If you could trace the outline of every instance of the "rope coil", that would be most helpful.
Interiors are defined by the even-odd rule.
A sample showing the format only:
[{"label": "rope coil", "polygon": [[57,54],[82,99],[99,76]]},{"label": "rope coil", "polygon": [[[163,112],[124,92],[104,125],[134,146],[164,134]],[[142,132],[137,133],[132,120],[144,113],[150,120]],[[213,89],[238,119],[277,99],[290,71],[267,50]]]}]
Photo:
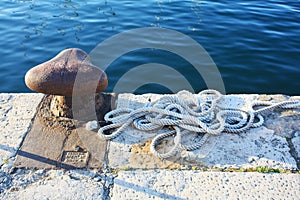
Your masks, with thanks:
[{"label": "rope coil", "polygon": [[[171,126],[173,130],[158,134],[153,139],[151,143],[150,150],[152,154],[160,158],[167,158],[173,156],[179,148],[189,151],[199,149],[211,135],[218,135],[222,132],[233,133],[237,134],[245,131],[251,128],[255,128],[260,126],[264,123],[264,119],[261,114],[277,108],[289,109],[293,108],[300,107],[300,101],[286,101],[278,103],[274,103],[262,101],[256,101],[252,102],[250,109],[246,111],[239,109],[225,108],[220,106],[218,102],[224,96],[216,90],[206,90],[194,95],[187,91],[182,91],[174,95],[165,96],[154,102],[150,102],[143,107],[138,109],[120,108],[107,113],[104,118],[106,122],[111,122],[111,124],[101,127],[98,131],[99,136],[107,140],[117,138],[129,125],[141,131],[156,131]],[[160,141],[170,136],[174,136],[174,145],[171,150],[165,153],[159,153],[156,148]],[[182,143],[182,137],[192,132],[193,133],[204,134],[198,143],[190,145],[186,145]],[[266,106],[256,110],[253,109],[257,106]],[[117,129],[108,134],[106,132],[112,129]]]}]

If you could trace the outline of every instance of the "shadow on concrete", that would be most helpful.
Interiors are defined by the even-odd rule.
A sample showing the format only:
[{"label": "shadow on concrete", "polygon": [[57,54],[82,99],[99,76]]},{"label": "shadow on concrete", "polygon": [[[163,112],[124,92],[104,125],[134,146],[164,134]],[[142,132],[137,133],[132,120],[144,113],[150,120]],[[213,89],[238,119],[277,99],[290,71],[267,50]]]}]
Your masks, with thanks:
[{"label": "shadow on concrete", "polygon": [[159,192],[150,188],[137,185],[137,184],[128,183],[128,182],[116,179],[114,180],[114,184],[117,184],[121,186],[126,187],[133,190],[144,193],[157,197],[164,199],[185,200],[184,199],[184,198],[177,197],[173,195],[170,195],[165,193]]},{"label": "shadow on concrete", "polygon": [[[47,164],[53,166],[53,168],[57,168],[70,169],[77,169],[74,166],[59,162],[55,160],[50,159],[45,157],[34,154],[20,150],[19,150],[17,154],[20,156],[28,158],[32,160],[33,160]],[[18,166],[18,163],[15,163],[15,166]]]},{"label": "shadow on concrete", "polygon": [[12,154],[16,153],[17,149],[10,147],[9,146],[0,144],[0,150],[6,151],[11,153]]}]

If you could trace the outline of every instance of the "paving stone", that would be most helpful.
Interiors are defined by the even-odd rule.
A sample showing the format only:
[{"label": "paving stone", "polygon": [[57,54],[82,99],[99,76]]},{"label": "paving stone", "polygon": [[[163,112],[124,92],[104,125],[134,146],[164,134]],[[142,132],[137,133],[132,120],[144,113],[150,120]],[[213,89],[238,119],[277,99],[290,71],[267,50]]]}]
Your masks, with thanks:
[{"label": "paving stone", "polygon": [[201,199],[295,199],[299,199],[300,195],[300,174],[274,174],[252,173],[235,173],[213,172],[203,172],[187,170],[177,171],[179,170],[151,170],[147,171],[137,170],[135,171],[120,171],[114,181],[114,186],[110,194],[112,200],[117,199]]},{"label": "paving stone", "polygon": [[0,192],[0,198],[3,199],[105,199],[103,195],[105,194],[104,192],[103,181],[100,174],[95,173],[87,171],[79,170],[68,171],[58,170],[54,170],[46,171],[42,170],[34,171],[23,170],[19,170],[16,174],[10,175],[6,175],[11,182],[11,184],[6,187],[6,190]]},{"label": "paving stone", "polygon": [[[209,139],[200,149],[193,151],[182,151],[177,153],[177,155],[167,159],[161,159],[157,158],[150,153],[150,146],[151,140],[158,132],[147,133],[136,130],[129,126],[122,134],[110,142],[108,157],[109,166],[113,168],[153,169],[158,168],[178,168],[185,169],[193,166],[202,167],[211,167],[226,168],[230,167],[239,168],[255,168],[261,166],[267,166],[271,168],[284,169],[297,169],[297,165],[295,160],[290,153],[290,148],[284,134],[275,131],[264,126],[251,129],[244,133],[234,134],[223,133],[217,137],[211,136]],[[136,109],[144,106],[147,102],[159,99],[163,95],[149,94],[142,95],[124,94],[118,95],[117,108],[129,108]],[[252,102],[257,99],[262,100],[259,95],[226,95],[221,102],[221,106],[228,108],[236,108],[248,110]],[[293,116],[294,119],[300,120],[300,115],[297,114],[298,110],[294,111],[282,111],[277,109],[270,114],[277,112],[282,115],[281,120],[288,116]],[[183,141],[190,142],[197,142],[201,137],[197,134],[185,136]],[[171,138],[165,141],[164,145],[161,145],[161,150],[165,151],[171,148],[172,142]],[[278,101],[287,100],[283,95],[273,95],[271,100]],[[299,125],[294,124],[293,128],[299,129]],[[278,121],[278,126],[284,126]]]},{"label": "paving stone", "polygon": [[272,130],[267,129],[264,127],[260,127],[262,128],[257,128],[238,135],[236,134],[230,134],[222,133],[214,147],[205,157],[199,158],[198,154],[201,153],[201,149],[191,152],[183,152],[183,156],[185,156],[190,162],[197,161],[204,163],[208,167],[216,167],[223,168],[227,167],[238,168],[255,168],[261,166],[268,166],[269,168],[286,169],[296,169],[297,166],[295,161],[289,153],[290,149],[286,140],[285,139],[274,134]]},{"label": "paving stone", "polygon": [[[274,130],[274,133],[279,136],[284,137],[292,138],[296,131],[300,132],[300,108],[296,108],[294,109],[277,109],[272,112],[269,112],[264,114],[265,120],[264,125],[268,128]],[[277,102],[289,100],[296,100],[300,101],[300,97],[298,96],[289,97],[284,95],[262,95],[260,97],[259,95],[259,100],[267,100],[273,102]],[[262,97],[266,96],[266,99]]]},{"label": "paving stone", "polygon": [[11,164],[11,158],[15,155],[18,148],[21,142],[31,126],[32,120],[36,112],[38,106],[43,96],[42,94],[0,94],[0,128],[1,132],[0,137],[0,166],[4,164]]},{"label": "paving stone", "polygon": [[102,139],[94,132],[86,130],[84,122],[68,118],[53,116],[50,110],[50,106],[51,98],[45,97],[39,108],[31,128],[18,152],[13,165],[16,168],[31,168],[46,169],[63,168],[67,169],[80,168],[102,168],[106,149],[106,140]]},{"label": "paving stone", "polygon": [[300,157],[300,132],[296,132],[295,135],[291,140],[291,141],[293,144],[295,150],[298,157],[299,159]]},{"label": "paving stone", "polygon": [[[144,168],[148,169],[161,168],[166,168],[177,164],[173,162],[175,160],[162,160],[152,155],[149,151],[149,140],[154,137],[156,133],[147,133],[140,131],[134,129],[129,127],[124,133],[119,136],[111,141],[109,147],[108,155],[108,159],[109,167],[116,168]],[[143,95],[123,94],[119,94],[117,102],[117,108],[130,108],[134,109],[139,108],[144,106],[149,100],[154,101],[160,98],[163,95],[149,94]],[[144,151],[139,145],[146,147]]]}]

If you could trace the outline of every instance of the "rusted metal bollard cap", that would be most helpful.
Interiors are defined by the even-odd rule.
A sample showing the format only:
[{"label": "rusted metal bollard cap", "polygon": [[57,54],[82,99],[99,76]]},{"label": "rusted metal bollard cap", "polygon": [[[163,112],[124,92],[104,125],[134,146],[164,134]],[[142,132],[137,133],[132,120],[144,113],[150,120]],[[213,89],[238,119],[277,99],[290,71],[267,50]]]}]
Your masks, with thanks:
[{"label": "rusted metal bollard cap", "polygon": [[100,69],[92,64],[89,57],[87,53],[80,49],[75,48],[71,48],[62,51],[56,56],[50,60],[34,67],[27,72],[25,76],[25,82],[28,87],[32,90],[40,93],[70,97],[73,95],[73,89],[75,81],[80,81],[80,84],[76,84],[77,88],[76,89],[76,95],[84,95],[89,92],[91,87],[96,87],[95,92],[96,93],[100,92],[105,90],[108,84],[108,80],[106,74]]}]

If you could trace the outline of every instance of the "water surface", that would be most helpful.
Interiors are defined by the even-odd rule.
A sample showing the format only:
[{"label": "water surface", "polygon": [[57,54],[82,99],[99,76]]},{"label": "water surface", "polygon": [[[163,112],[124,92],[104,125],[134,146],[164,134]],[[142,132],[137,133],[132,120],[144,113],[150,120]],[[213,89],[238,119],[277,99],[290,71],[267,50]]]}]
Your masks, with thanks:
[{"label": "water surface", "polygon": [[[152,0],[138,1],[125,1],[109,0],[105,1],[93,0],[86,1],[64,0],[45,1],[33,0],[3,0],[0,4],[0,51],[1,55],[0,74],[0,92],[31,92],[24,83],[24,75],[28,69],[49,59],[65,48],[77,47],[89,52],[106,39],[118,33],[135,28],[148,27],[160,27],[175,30],[187,35],[195,40],[204,47],[216,64],[221,73],[227,93],[283,93],[293,95],[300,94],[300,60],[300,5],[298,0],[234,1],[225,0],[213,1],[184,1],[180,0],[156,1]],[[200,76],[195,76],[195,71],[190,64],[179,56],[165,51],[152,49],[143,49],[127,53],[115,61],[106,71],[109,77],[109,86],[106,91],[112,91],[116,83],[123,74],[134,67],[147,63],[155,62],[170,66],[183,74],[191,84],[195,91],[199,91],[207,87]],[[155,92],[160,93],[171,92],[166,87],[155,84],[147,84],[138,89],[136,93]],[[131,79],[127,82],[136,80]]]}]

